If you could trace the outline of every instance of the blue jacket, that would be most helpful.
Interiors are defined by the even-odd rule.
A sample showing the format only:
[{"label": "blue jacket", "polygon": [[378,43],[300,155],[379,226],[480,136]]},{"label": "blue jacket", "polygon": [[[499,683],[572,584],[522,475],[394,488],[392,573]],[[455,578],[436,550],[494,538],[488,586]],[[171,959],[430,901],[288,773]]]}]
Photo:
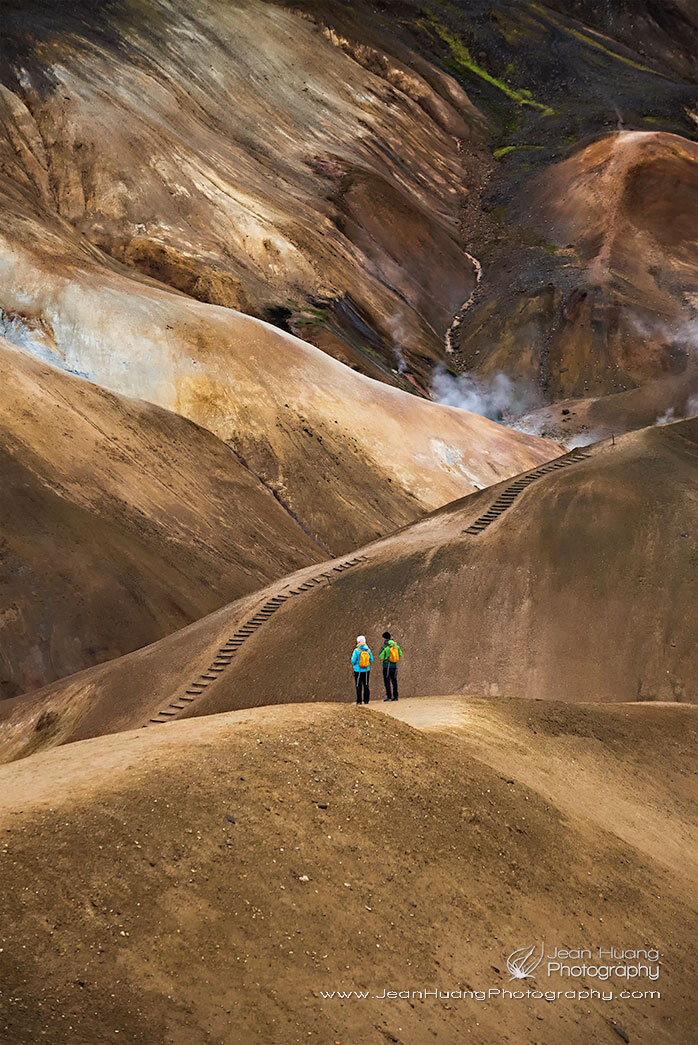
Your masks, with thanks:
[{"label": "blue jacket", "polygon": [[[356,647],[352,655],[351,662],[355,672],[366,672],[370,671],[370,664],[372,664],[374,659],[373,655],[368,646],[366,644]],[[370,659],[370,663],[368,667],[360,668],[359,665],[360,651],[364,651],[368,650]]]}]

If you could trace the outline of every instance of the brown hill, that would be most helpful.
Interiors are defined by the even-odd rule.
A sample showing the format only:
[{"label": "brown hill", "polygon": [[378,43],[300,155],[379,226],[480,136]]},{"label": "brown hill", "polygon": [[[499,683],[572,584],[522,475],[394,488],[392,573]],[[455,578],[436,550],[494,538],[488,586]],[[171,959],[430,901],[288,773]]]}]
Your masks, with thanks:
[{"label": "brown hill", "polygon": [[[349,657],[356,634],[365,633],[375,650],[386,627],[398,637],[406,653],[400,669],[402,696],[455,692],[578,701],[694,701],[697,672],[695,641],[698,426],[698,419],[647,430],[590,448],[588,457],[569,456],[515,481],[462,500],[347,559],[308,569],[219,611],[155,645],[0,706],[3,759],[16,758],[38,747],[172,719],[285,701],[354,699]],[[382,699],[380,672],[373,669],[373,696]]]},{"label": "brown hill", "polygon": [[[58,220],[62,236],[78,235],[60,250],[62,266],[79,244],[95,263],[156,281],[197,299],[270,319],[369,375],[405,388],[429,389],[433,364],[444,360],[444,334],[475,288],[478,296],[461,329],[461,365],[486,381],[502,369],[517,379],[529,375],[545,401],[605,397],[668,378],[657,392],[657,417],[670,405],[677,416],[696,387],[687,363],[696,267],[689,226],[696,208],[694,93],[688,83],[697,23],[688,0],[605,5],[575,0],[532,6],[519,0],[477,0],[425,9],[419,0],[397,0],[389,5],[301,0],[286,4],[209,0],[195,9],[181,0],[136,3],[6,3],[0,70],[0,196],[7,211],[22,210],[23,226],[5,222],[6,252],[40,234],[40,252]],[[0,282],[0,306],[41,322],[65,343],[49,300],[24,299]],[[612,423],[616,429],[653,420],[624,404]],[[575,428],[573,417],[545,419],[555,432]],[[188,349],[201,365],[201,343],[193,337]],[[157,399],[141,376],[138,393]],[[676,374],[687,378],[673,397]]]},{"label": "brown hill", "polygon": [[19,239],[7,249],[3,288],[9,334],[29,351],[43,354],[119,393],[141,397],[189,418],[222,438],[328,552],[336,554],[391,531],[450,500],[560,453],[556,444],[511,431],[477,415],[439,405],[361,375],[311,345],[254,318],[137,281],[98,262],[59,226],[36,228],[9,214],[6,223]]},{"label": "brown hill", "polygon": [[[319,1042],[413,1045],[424,1042],[545,1041],[547,1045],[624,1041],[684,1045],[693,1040],[695,957],[695,797],[688,788],[689,768],[695,761],[695,707],[572,706],[553,702],[459,700],[398,704],[402,718],[432,711],[425,732],[376,712],[326,706],[258,709],[78,743],[1,768],[3,942],[0,957],[2,1040],[13,1045],[178,1042],[196,1045]],[[552,948],[654,948],[660,950],[660,980],[562,976],[542,963],[533,980],[511,982],[505,961],[512,950],[542,943]],[[465,997],[380,998],[384,991],[465,991]],[[467,991],[538,990],[537,997],[476,999]],[[368,991],[363,998],[323,997],[323,992]],[[658,993],[625,999],[627,989]],[[542,996],[579,989],[582,997]]]},{"label": "brown hill", "polygon": [[698,411],[698,369],[692,365],[687,373],[657,379],[627,391],[597,398],[562,399],[553,404],[528,413],[517,420],[516,424],[521,430],[544,433],[548,436],[555,435],[571,447],[597,442],[618,434],[657,424],[662,425],[680,418],[695,416]]},{"label": "brown hill", "polygon": [[[209,0],[195,8],[181,0],[146,0],[134,6],[77,0],[50,5],[30,0],[11,13],[4,36],[0,106],[0,151],[3,171],[35,212],[57,215],[106,254],[136,271],[203,301],[277,319],[348,363],[392,383],[405,384],[398,372],[406,357],[423,386],[435,360],[443,357],[443,337],[453,315],[474,286],[473,267],[462,248],[458,220],[470,187],[478,182],[480,116],[456,81],[406,49],[349,39],[285,7],[256,0]],[[465,155],[459,151],[458,139],[469,142]]]},{"label": "brown hill", "polygon": [[[695,347],[698,310],[695,288],[698,277],[698,144],[676,135],[654,132],[622,132],[606,136],[539,172],[508,211],[507,224],[513,241],[519,233],[549,250],[546,261],[528,259],[537,269],[524,275],[524,261],[512,287],[511,260],[502,267],[488,266],[488,278],[461,340],[461,363],[485,380],[502,371],[527,380],[556,406],[541,416],[538,429],[564,438],[564,433],[588,431],[602,436],[651,423],[671,408],[680,417],[698,391],[698,360]],[[571,400],[581,408],[563,417],[559,410]]]},{"label": "brown hill", "polygon": [[323,558],[320,549],[225,444],[203,429],[163,409],[117,395],[38,361],[0,339],[0,461],[2,552],[2,620],[0,632],[2,696],[14,695],[149,643],[297,567]]},{"label": "brown hill", "polygon": [[[444,327],[473,284],[473,267],[452,238],[461,166],[454,135],[468,135],[458,104],[476,118],[456,85],[434,69],[430,80],[393,62],[373,74],[302,16],[253,0],[233,8],[216,0],[195,14],[176,0],[131,12],[82,4],[47,9],[34,1],[15,12],[2,45],[7,54],[0,105],[0,192],[4,216],[0,247],[0,331],[26,349],[122,394],[136,396],[182,414],[223,438],[329,555],[340,553],[412,521],[427,511],[557,453],[556,446],[505,431],[488,422],[369,380],[312,345],[243,313],[247,306],[234,287],[254,299],[257,313],[288,298],[315,300],[325,286],[340,312],[359,321],[361,345],[374,351],[364,312],[407,331],[399,343],[426,353],[430,370],[435,352],[423,343],[415,294],[442,313],[437,325]],[[326,179],[351,161],[361,173],[342,181],[347,199],[360,196],[364,225],[357,233],[368,253],[356,253],[327,214]],[[387,250],[398,291],[378,263]],[[376,120],[376,140],[367,135],[367,116]],[[314,164],[330,147],[339,159]],[[178,35],[183,47],[169,48],[170,33]],[[387,141],[401,144],[400,158],[392,154]],[[323,324],[322,308],[307,315]],[[392,198],[404,227],[389,209]]]},{"label": "brown hill", "polygon": [[[480,118],[453,80],[414,56],[413,66],[384,52],[347,52],[348,44],[299,14],[255,0],[234,6],[215,0],[193,11],[179,0],[142,4],[136,9],[85,2],[47,6],[35,0],[11,10],[3,39],[0,96],[0,197],[4,209],[0,246],[0,332],[25,349],[124,395],[137,396],[186,416],[221,437],[328,554],[337,554],[404,525],[437,506],[557,453],[556,446],[510,433],[462,412],[440,409],[414,393],[416,379],[396,376],[404,351],[425,374],[443,354],[443,332],[474,283],[474,268],[457,241],[463,164],[460,146]],[[296,315],[295,328],[307,338],[319,329],[329,349],[358,367],[352,345],[376,374],[410,392],[376,384],[294,335],[242,313],[251,312],[281,320],[279,310]],[[391,366],[379,357],[387,343]]]},{"label": "brown hill", "polygon": [[[528,227],[528,234],[550,246],[546,286],[524,290],[525,277],[518,277],[511,295],[511,274],[491,275],[492,294],[484,294],[462,339],[462,363],[485,378],[502,370],[527,378],[552,402],[571,398],[595,400],[648,386],[652,391],[653,411],[636,396],[642,423],[651,423],[671,405],[681,409],[698,389],[698,363],[695,351],[695,326],[698,321],[698,302],[693,299],[698,271],[698,145],[674,134],[624,132],[600,139],[540,173],[527,190],[527,202],[510,211],[509,220]],[[632,420],[625,395],[616,407],[615,432]],[[545,425],[545,431],[580,431],[573,415],[563,425],[558,415],[555,426]],[[608,399],[601,409],[613,416],[614,399]]]}]

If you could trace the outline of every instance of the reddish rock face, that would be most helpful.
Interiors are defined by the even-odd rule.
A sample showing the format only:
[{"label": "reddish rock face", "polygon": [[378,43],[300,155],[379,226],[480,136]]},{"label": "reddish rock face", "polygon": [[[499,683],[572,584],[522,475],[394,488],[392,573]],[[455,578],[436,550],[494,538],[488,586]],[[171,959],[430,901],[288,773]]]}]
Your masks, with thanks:
[{"label": "reddish rock face", "polygon": [[[650,423],[671,408],[681,417],[698,390],[698,358],[696,354],[698,263],[698,145],[681,137],[655,132],[623,132],[602,138],[536,175],[529,204],[519,214],[554,250],[547,289],[510,295],[501,283],[492,290],[493,300],[483,304],[476,323],[464,332],[461,343],[462,363],[484,375],[498,370],[525,373],[553,405],[527,419],[532,428],[565,437],[586,429],[601,436]],[[560,406],[568,407],[570,399],[577,408],[566,424],[561,423]]]}]

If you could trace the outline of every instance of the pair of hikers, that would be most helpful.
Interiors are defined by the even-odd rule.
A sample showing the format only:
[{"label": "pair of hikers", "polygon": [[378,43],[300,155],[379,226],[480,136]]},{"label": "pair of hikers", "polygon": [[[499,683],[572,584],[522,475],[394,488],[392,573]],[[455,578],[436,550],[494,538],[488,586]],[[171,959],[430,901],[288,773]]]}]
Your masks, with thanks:
[{"label": "pair of hikers", "polygon": [[[373,654],[366,642],[365,636],[359,635],[356,640],[356,646],[351,657],[351,661],[354,672],[357,705],[369,703],[370,698],[370,670],[374,660]],[[386,631],[382,635],[383,642],[379,655],[383,670],[383,677],[386,693],[385,701],[398,701],[398,689],[397,672],[398,664],[403,654],[401,648],[396,641],[392,639],[391,634]]]}]

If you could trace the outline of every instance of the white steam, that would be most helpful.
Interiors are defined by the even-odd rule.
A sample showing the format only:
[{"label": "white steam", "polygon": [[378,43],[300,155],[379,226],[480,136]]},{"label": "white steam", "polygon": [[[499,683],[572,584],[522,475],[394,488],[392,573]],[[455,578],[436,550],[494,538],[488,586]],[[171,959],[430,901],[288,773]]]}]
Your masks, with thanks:
[{"label": "white steam", "polygon": [[673,407],[668,408],[662,415],[658,416],[655,422],[655,426],[661,426],[669,424],[677,420],[693,417],[698,415],[698,392],[689,398],[686,403],[685,408],[677,414]]},{"label": "white steam", "polygon": [[407,325],[401,316],[395,315],[386,319],[385,324],[393,341],[393,350],[395,355],[396,369],[398,374],[404,374],[407,370],[407,363],[405,359],[402,346],[409,337],[409,330]]},{"label": "white steam", "polygon": [[662,415],[658,416],[655,422],[655,426],[663,426],[672,423],[676,418],[675,410],[673,407],[669,407]]},{"label": "white steam", "polygon": [[564,439],[564,445],[571,450],[577,448],[591,445],[598,442],[607,437],[603,432],[586,430],[573,435],[568,438],[564,434],[560,437]]},{"label": "white steam", "polygon": [[497,421],[509,422],[542,405],[541,394],[525,381],[514,382],[509,376],[501,372],[489,377],[475,377],[470,374],[454,375],[440,365],[433,371],[431,389],[433,399],[440,404],[460,408]]}]

